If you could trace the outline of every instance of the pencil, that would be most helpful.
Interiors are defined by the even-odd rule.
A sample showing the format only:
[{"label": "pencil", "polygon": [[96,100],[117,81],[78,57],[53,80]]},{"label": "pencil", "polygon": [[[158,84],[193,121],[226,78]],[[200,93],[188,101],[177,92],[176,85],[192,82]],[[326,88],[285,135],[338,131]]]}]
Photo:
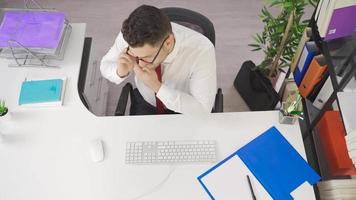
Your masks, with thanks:
[{"label": "pencil", "polygon": [[249,175],[247,175],[247,178],[250,190],[251,194],[253,200],[256,200],[256,197],[253,189]]}]

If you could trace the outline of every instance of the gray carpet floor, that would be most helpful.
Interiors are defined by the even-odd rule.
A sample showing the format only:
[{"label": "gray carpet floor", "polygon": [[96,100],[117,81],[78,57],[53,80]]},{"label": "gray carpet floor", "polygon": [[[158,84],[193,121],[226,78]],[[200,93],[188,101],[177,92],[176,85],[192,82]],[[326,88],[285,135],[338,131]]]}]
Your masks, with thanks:
[{"label": "gray carpet floor", "polygon": [[[201,13],[206,16],[214,23],[216,34],[216,48],[218,79],[218,87],[222,88],[224,96],[224,111],[228,112],[245,111],[249,110],[245,103],[233,86],[233,82],[239,70],[242,63],[247,60],[251,60],[258,64],[263,58],[263,53],[250,51],[248,44],[252,42],[251,35],[262,30],[263,24],[259,18],[260,11],[263,6],[264,1],[260,0],[158,0],[59,0],[37,0],[43,7],[56,9],[67,13],[70,22],[77,23],[87,23],[87,36],[93,37],[93,41],[92,60],[96,60],[100,61],[102,57],[112,45],[121,27],[121,23],[129,14],[133,10],[138,6],[142,4],[147,4],[162,8],[163,7],[184,7]],[[112,115],[114,111],[122,85],[110,84],[107,112],[107,115]],[[23,0],[0,0],[0,7],[23,7]],[[310,6],[306,11],[305,18],[310,18],[312,10]]]}]

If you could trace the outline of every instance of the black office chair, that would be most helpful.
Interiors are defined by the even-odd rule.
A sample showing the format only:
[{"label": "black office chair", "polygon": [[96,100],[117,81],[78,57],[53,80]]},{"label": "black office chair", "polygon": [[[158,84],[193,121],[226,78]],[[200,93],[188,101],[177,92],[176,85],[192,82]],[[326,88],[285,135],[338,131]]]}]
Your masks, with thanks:
[{"label": "black office chair", "polygon": [[[215,30],[212,22],[206,17],[199,13],[183,8],[170,7],[160,9],[169,17],[171,21],[184,26],[192,29],[202,34],[208,38],[212,43],[215,47]],[[125,115],[129,94],[131,99],[133,98],[132,91],[133,91],[133,87],[131,83],[127,83],[123,88],[116,108],[115,115],[117,116],[121,116]],[[223,112],[223,96],[221,88],[218,88],[215,98],[214,106],[212,110],[213,113]]]},{"label": "black office chair", "polygon": [[79,96],[81,100],[85,107],[89,110],[89,104],[87,99],[84,93],[85,84],[86,80],[86,77],[88,69],[89,60],[91,51],[92,39],[91,37],[85,37],[83,49],[80,71],[78,79],[78,90]]}]

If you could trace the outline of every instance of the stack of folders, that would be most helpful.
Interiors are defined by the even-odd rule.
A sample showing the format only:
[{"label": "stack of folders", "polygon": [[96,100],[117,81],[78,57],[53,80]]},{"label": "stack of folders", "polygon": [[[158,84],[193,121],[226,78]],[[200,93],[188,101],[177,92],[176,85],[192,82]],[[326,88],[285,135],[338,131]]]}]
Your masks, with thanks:
[{"label": "stack of folders", "polygon": [[293,58],[291,62],[291,72],[295,72],[294,71],[298,63],[300,57],[304,48],[306,43],[309,41],[312,36],[312,29],[310,27],[306,27],[300,40],[297,48]]},{"label": "stack of folders", "polygon": [[356,96],[356,92],[339,92],[337,93],[339,105],[343,120],[347,135],[345,137],[348,153],[354,165],[356,166],[356,122],[355,117],[356,109],[355,102]]},{"label": "stack of folders", "polygon": [[39,10],[11,9],[5,9],[0,12],[2,21],[0,21],[0,57],[11,58],[16,54],[17,58],[28,56],[28,51],[30,51],[34,54],[39,55],[44,55],[55,58],[62,58],[64,53],[63,52],[71,31],[69,24],[66,23],[65,14],[57,11]]},{"label": "stack of folders", "polygon": [[[319,138],[323,152],[327,165],[328,171],[330,176],[352,176],[356,175],[355,167],[349,155],[345,137],[345,130],[341,116],[339,111],[326,111],[318,123]],[[348,135],[349,139],[352,137]]]},{"label": "stack of folders", "polygon": [[322,38],[327,41],[347,36],[354,34],[356,29],[356,20],[354,20],[356,17],[356,0],[320,0],[316,11],[315,18],[314,18],[318,27],[319,33]]},{"label": "stack of folders", "polygon": [[315,42],[313,41],[308,41],[310,42],[306,42],[302,51],[302,52],[299,57],[298,60],[296,67],[293,74],[295,82],[299,86],[311,63],[314,57],[315,56],[319,54],[319,50]]},{"label": "stack of folders", "polygon": [[65,90],[65,86],[66,78],[62,79],[58,79],[36,80],[27,80],[22,83],[21,88],[19,99],[19,106],[28,106],[32,107],[33,106],[37,107],[60,106],[63,104],[64,94]]},{"label": "stack of folders", "polygon": [[319,188],[320,198],[322,200],[355,200],[356,198],[356,179],[336,179],[332,180],[322,181],[317,184],[318,190]]}]

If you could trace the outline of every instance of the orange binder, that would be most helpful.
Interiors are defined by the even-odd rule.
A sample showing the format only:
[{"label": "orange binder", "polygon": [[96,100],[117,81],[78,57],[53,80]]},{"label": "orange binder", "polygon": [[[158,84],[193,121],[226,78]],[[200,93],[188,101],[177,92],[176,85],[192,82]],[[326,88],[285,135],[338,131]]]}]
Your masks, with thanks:
[{"label": "orange binder", "polygon": [[312,92],[315,86],[319,83],[322,78],[323,73],[327,70],[325,59],[323,55],[319,55],[314,57],[302,81],[299,87],[299,91],[302,97],[303,96],[305,98]]},{"label": "orange binder", "polygon": [[327,164],[328,170],[331,176],[351,176],[356,174],[355,168],[348,154],[345,137],[345,131],[341,116],[339,111],[326,111],[317,126],[319,131],[319,135],[320,141],[323,151],[324,156]]}]

